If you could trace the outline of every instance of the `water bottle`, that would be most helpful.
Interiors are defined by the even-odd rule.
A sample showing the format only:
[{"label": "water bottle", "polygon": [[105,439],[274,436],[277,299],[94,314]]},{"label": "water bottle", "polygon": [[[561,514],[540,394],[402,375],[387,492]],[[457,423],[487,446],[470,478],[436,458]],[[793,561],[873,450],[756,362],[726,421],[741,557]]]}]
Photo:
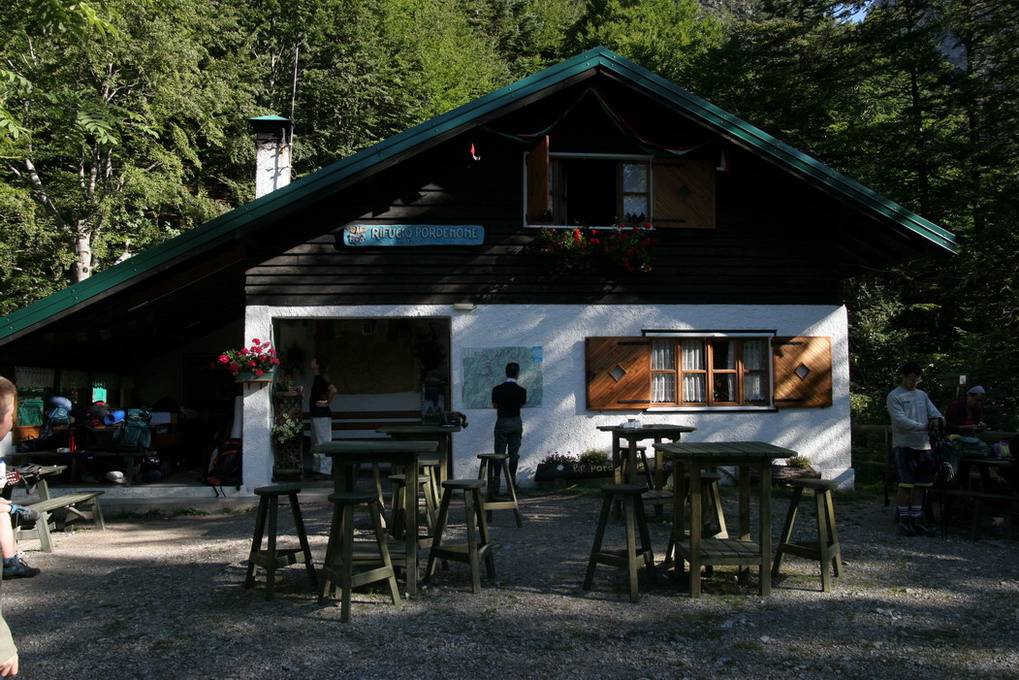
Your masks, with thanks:
[{"label": "water bottle", "polygon": [[6,485],[6,464],[4,456],[2,452],[0,452],[0,488]]}]

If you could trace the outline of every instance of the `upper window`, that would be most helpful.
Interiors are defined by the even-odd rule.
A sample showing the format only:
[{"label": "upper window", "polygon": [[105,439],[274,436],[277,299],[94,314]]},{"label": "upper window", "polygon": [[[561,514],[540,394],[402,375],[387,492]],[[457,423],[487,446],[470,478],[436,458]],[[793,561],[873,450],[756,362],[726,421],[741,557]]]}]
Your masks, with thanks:
[{"label": "upper window", "polygon": [[714,169],[709,162],[599,154],[550,154],[547,136],[527,156],[527,223],[531,225],[606,227],[621,223],[629,224],[651,222],[657,227],[714,228]]},{"label": "upper window", "polygon": [[592,410],[674,408],[712,409],[719,408],[822,407],[832,404],[830,337],[781,338],[705,332],[701,337],[691,332],[664,337],[592,337],[586,339],[587,383],[587,408]]}]

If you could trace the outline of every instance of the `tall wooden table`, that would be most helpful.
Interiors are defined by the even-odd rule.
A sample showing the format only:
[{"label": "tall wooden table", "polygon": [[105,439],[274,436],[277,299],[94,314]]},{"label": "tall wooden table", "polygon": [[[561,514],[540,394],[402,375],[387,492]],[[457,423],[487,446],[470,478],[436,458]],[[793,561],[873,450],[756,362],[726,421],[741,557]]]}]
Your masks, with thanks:
[{"label": "tall wooden table", "polygon": [[[656,445],[666,440],[673,442],[679,442],[682,435],[695,431],[697,427],[669,424],[649,424],[634,428],[619,426],[598,426],[598,430],[612,433],[612,464],[614,472],[615,483],[638,483],[637,456],[638,442],[651,439]],[[654,488],[659,489],[664,487],[665,482],[663,454],[655,447],[655,466],[652,476]],[[627,441],[626,455],[628,465],[623,465],[622,441]],[[628,466],[627,479],[623,480],[623,469]]]},{"label": "tall wooden table", "polygon": [[439,477],[438,484],[453,477],[454,472],[452,434],[462,431],[461,427],[454,425],[392,425],[380,427],[375,431],[385,434],[395,440],[406,441],[434,441],[437,445],[437,450],[439,461]]},{"label": "tall wooden table", "polygon": [[[701,595],[700,570],[702,565],[716,565],[759,566],[760,595],[770,595],[771,529],[771,463],[773,459],[796,456],[795,451],[764,442],[704,442],[655,444],[655,448],[674,461],[676,465],[674,477],[675,494],[673,531],[675,537],[677,569],[682,569],[684,557],[690,567],[689,585],[691,598]],[[702,538],[702,495],[701,470],[723,466],[737,466],[739,471],[739,517],[737,538]],[[756,467],[760,472],[758,542],[750,541],[750,470]],[[689,483],[690,513],[688,523],[684,506]]]},{"label": "tall wooden table", "polygon": [[[433,454],[438,446],[435,441],[404,441],[389,439],[374,439],[370,440],[335,440],[321,443],[312,448],[312,453],[322,453],[332,457],[335,492],[343,492],[352,490],[356,481],[356,471],[361,464],[371,464],[386,463],[405,467],[410,470],[417,470],[419,455]],[[417,531],[412,528],[418,527],[418,484],[406,484],[405,513],[407,530],[404,539],[406,554],[405,569],[406,593],[415,596],[418,573],[417,561],[418,539]],[[326,564],[331,563],[332,553],[340,548],[330,541],[329,552],[326,557]]]}]

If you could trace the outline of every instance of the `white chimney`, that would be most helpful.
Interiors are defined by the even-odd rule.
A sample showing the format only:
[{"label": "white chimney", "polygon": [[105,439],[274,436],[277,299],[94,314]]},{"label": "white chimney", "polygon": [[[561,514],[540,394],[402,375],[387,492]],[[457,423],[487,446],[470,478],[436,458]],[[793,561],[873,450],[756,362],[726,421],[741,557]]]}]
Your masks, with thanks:
[{"label": "white chimney", "polygon": [[248,118],[256,135],[256,166],[255,199],[290,184],[291,174],[292,124],[290,119],[273,115]]}]

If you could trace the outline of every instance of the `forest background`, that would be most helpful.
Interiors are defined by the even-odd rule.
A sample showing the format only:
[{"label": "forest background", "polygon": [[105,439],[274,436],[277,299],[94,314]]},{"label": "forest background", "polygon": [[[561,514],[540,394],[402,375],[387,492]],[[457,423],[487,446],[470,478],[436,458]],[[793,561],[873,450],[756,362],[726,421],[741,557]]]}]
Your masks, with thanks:
[{"label": "forest background", "polygon": [[885,423],[884,396],[898,381],[896,368],[907,359],[925,365],[925,387],[940,405],[959,393],[959,374],[989,389],[986,419],[994,429],[1019,430],[1019,357],[1014,340],[1019,313],[1016,247],[1019,237],[1019,4],[1012,0],[881,0],[854,2],[823,0],[111,0],[15,0],[0,6],[0,310],[4,315],[252,199],[253,191],[251,116],[274,114],[291,117],[295,125],[294,175],[305,175],[398,132],[596,45],[607,47],[782,139],[958,235],[959,255],[922,261],[888,271],[863,272],[844,285],[850,321],[853,420]]}]

